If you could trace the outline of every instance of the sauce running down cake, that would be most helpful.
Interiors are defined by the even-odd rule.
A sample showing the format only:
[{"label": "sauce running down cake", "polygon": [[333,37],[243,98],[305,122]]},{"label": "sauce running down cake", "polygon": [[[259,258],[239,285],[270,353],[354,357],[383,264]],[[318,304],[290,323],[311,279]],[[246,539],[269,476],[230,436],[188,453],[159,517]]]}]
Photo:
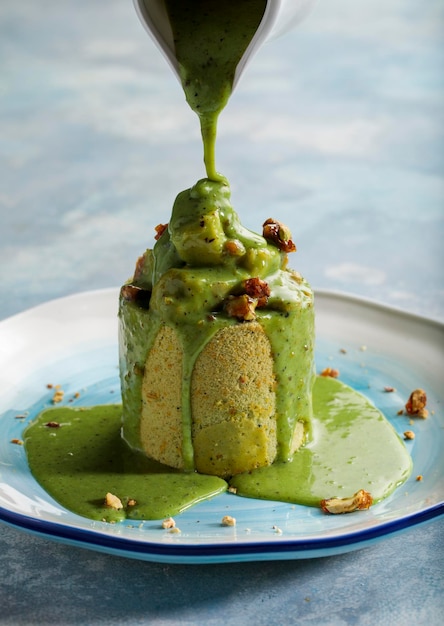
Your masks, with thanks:
[{"label": "sauce running down cake", "polygon": [[309,437],[312,414],[312,388],[314,381],[314,311],[312,289],[299,274],[287,268],[287,256],[295,247],[285,226],[271,219],[264,224],[262,237],[243,228],[230,204],[230,191],[227,182],[204,179],[177,196],[170,224],[158,228],[158,242],[139,259],[133,278],[122,287],[120,301],[120,365],[123,402],[123,436],[132,447],[143,450],[147,456],[175,468],[226,477],[271,464],[276,460],[290,460],[295,451]]}]

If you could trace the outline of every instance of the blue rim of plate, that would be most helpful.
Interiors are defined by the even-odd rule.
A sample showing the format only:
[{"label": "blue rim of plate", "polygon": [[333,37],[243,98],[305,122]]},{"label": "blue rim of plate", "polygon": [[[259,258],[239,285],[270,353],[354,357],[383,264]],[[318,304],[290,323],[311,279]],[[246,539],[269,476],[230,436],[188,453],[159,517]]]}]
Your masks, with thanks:
[{"label": "blue rim of plate", "polygon": [[273,542],[242,543],[217,545],[213,544],[164,546],[153,542],[144,542],[100,534],[84,529],[75,529],[62,525],[16,514],[0,508],[0,519],[10,525],[54,540],[65,541],[71,544],[142,559],[163,562],[193,562],[202,563],[207,560],[212,563],[229,561],[231,556],[250,558],[234,560],[267,560],[271,558],[301,558],[300,554],[304,553],[302,558],[310,558],[326,556],[352,551],[358,543],[360,548],[365,547],[380,538],[404,531],[414,526],[428,522],[444,514],[444,502],[418,513],[372,528],[331,538],[318,538],[310,540],[282,540],[277,544]]},{"label": "blue rim of plate", "polygon": [[[367,546],[383,538],[433,520],[444,514],[444,497],[429,506],[422,506],[416,511],[403,514],[395,513],[394,518],[384,521],[372,519],[366,527],[350,531],[340,529],[332,534],[328,532],[306,537],[275,537],[271,540],[261,539],[247,541],[226,539],[221,541],[202,540],[196,543],[183,538],[174,543],[166,543],[145,538],[137,539],[130,536],[117,536],[104,531],[103,526],[98,529],[77,526],[71,523],[61,523],[13,511],[0,505],[0,520],[11,526],[40,536],[67,544],[122,556],[151,561],[173,563],[208,563],[311,558],[343,553]],[[320,308],[328,311],[337,310],[333,315],[343,316],[345,308],[350,316],[356,316],[356,312],[370,311],[370,316],[387,316],[398,323],[415,324],[444,334],[444,326],[435,320],[430,320],[364,299],[336,292],[316,291],[316,297],[324,304]],[[113,298],[118,294],[116,289],[106,289],[76,295],[50,302],[30,310],[30,314],[45,307],[67,303],[72,306],[90,299]],[[336,327],[340,325],[335,317],[335,333],[331,342],[338,346],[341,330]],[[102,309],[97,315],[103,315]],[[438,405],[443,403],[439,398]]]}]

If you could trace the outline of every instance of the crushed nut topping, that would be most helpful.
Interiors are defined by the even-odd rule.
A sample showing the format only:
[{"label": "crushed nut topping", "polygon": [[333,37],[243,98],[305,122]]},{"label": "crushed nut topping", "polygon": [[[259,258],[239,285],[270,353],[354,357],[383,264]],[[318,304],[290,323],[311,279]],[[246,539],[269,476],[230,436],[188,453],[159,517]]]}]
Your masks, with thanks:
[{"label": "crushed nut topping", "polygon": [[423,480],[423,476],[422,475],[418,475],[416,478],[417,479],[415,480],[419,482]]},{"label": "crushed nut topping", "polygon": [[46,427],[51,428],[58,428],[60,427],[60,423],[59,422],[51,421],[45,424]]},{"label": "crushed nut topping", "polygon": [[263,238],[277,246],[281,251],[289,253],[296,251],[296,247],[291,238],[291,233],[287,226],[272,218],[268,218],[263,225]]},{"label": "crushed nut topping", "polygon": [[225,310],[230,317],[235,317],[241,321],[253,321],[256,317],[255,311],[258,301],[245,294],[238,296],[228,296],[225,302]]},{"label": "crushed nut topping", "polygon": [[106,495],[104,503],[107,507],[117,510],[123,509],[123,505],[120,499],[116,496],[108,492]]},{"label": "crushed nut topping", "polygon": [[121,287],[121,295],[126,301],[135,302],[137,298],[147,291],[143,289],[132,284],[128,284]]},{"label": "crushed nut topping", "polygon": [[396,392],[396,389],[394,387],[390,386],[385,386],[384,389],[385,392],[389,393]]},{"label": "crushed nut topping", "polygon": [[121,297],[126,301],[135,303],[143,308],[147,308],[149,304],[151,292],[149,290],[136,286],[132,284],[127,284],[122,287],[120,293]]},{"label": "crushed nut topping", "polygon": [[339,514],[352,512],[358,510],[368,509],[373,504],[373,499],[370,493],[361,489],[352,496],[351,497],[341,498],[336,497],[328,499],[321,500],[320,506],[324,512],[332,514]]},{"label": "crushed nut topping", "polygon": [[246,294],[252,298],[257,299],[257,307],[263,307],[267,305],[268,299],[270,295],[270,290],[269,286],[267,282],[257,277],[253,277],[244,281],[244,286]]},{"label": "crushed nut topping", "polygon": [[327,367],[319,374],[324,377],[328,377],[337,378],[339,375],[339,370],[334,368]]},{"label": "crushed nut topping", "polygon": [[63,399],[64,395],[64,391],[57,386],[51,401],[55,404],[61,402]]},{"label": "crushed nut topping", "polygon": [[137,294],[140,290],[140,288],[130,284],[128,284],[121,287],[121,295],[126,301],[130,301],[131,302],[135,301]]},{"label": "crushed nut topping", "polygon": [[221,523],[224,526],[234,527],[236,524],[236,520],[234,517],[227,515],[222,518]]},{"label": "crushed nut topping", "polygon": [[237,494],[237,487],[233,486],[229,486],[228,488],[228,492],[230,493]]},{"label": "crushed nut topping", "polygon": [[171,517],[168,518],[162,521],[162,528],[165,529],[171,529],[176,527],[176,523],[174,519]]},{"label": "crushed nut topping", "polygon": [[409,430],[408,430],[403,433],[405,439],[409,440],[413,440],[415,438],[415,434],[413,431]]},{"label": "crushed nut topping", "polygon": [[133,280],[136,283],[141,276],[143,272],[145,261],[145,255],[141,255],[137,260],[134,273]]},{"label": "crushed nut topping", "polygon": [[23,445],[23,440],[15,438],[11,440],[11,443],[18,445]]},{"label": "crushed nut topping", "polygon": [[245,248],[241,242],[237,240],[232,239],[228,240],[224,243],[224,250],[229,254],[233,256],[241,256],[246,253],[245,252]]},{"label": "crushed nut topping", "polygon": [[427,399],[426,392],[422,389],[415,389],[411,394],[405,406],[406,411],[408,415],[419,416],[417,417],[426,418],[428,415],[428,410],[424,407],[426,407]]},{"label": "crushed nut topping", "polygon": [[127,507],[132,507],[136,505],[137,503],[137,501],[135,499],[131,498],[129,498],[127,502]]},{"label": "crushed nut topping", "polygon": [[160,224],[155,227],[156,234],[155,237],[156,242],[160,238],[168,227],[168,224]]}]

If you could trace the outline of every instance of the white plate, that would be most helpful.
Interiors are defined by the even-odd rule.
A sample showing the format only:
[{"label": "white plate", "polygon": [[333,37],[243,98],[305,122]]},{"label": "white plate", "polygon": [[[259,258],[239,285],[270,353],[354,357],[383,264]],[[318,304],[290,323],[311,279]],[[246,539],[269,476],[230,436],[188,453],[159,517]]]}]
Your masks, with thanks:
[{"label": "white plate", "polygon": [[[29,471],[23,446],[11,443],[11,439],[21,439],[25,426],[45,407],[49,406],[52,393],[47,384],[60,384],[65,392],[65,403],[77,406],[116,402],[120,399],[117,353],[117,289],[85,293],[53,301],[0,322],[0,519],[13,526],[65,543],[144,560],[174,563],[206,563],[318,557],[341,553],[363,547],[386,536],[432,519],[444,513],[444,429],[442,373],[444,369],[443,347],[444,325],[349,296],[324,292],[316,292],[317,342],[317,368],[338,367],[342,380],[368,396],[385,414],[400,434],[411,427],[417,437],[407,443],[415,464],[411,478],[387,499],[365,511],[343,516],[329,516],[314,508],[222,495],[191,508],[175,518],[182,534],[173,535],[161,529],[159,521],[125,522],[113,525],[89,520],[69,512],[54,501],[35,481]],[[427,390],[430,417],[410,425],[407,416],[396,414],[416,386]],[[228,513],[237,519],[236,527],[221,527],[220,520]],[[393,393],[384,392],[384,386],[396,387]]]}]

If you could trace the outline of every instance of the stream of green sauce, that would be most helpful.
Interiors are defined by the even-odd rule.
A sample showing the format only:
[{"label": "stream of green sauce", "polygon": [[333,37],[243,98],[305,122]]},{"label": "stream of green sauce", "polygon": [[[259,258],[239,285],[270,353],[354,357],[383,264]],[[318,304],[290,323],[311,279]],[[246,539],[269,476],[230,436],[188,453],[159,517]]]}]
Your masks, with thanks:
[{"label": "stream of green sauce", "polygon": [[192,0],[165,0],[173,32],[176,56],[179,64],[179,73],[188,104],[199,117],[204,148],[204,158],[208,179],[217,181],[224,178],[216,171],[215,158],[215,148],[218,116],[226,104],[231,94],[236,68],[255,33],[262,19],[266,6],[266,0]]},{"label": "stream of green sauce", "polygon": [[[128,519],[160,519],[174,515],[203,500],[224,492],[229,485],[222,479],[193,472],[179,472],[161,465],[130,449],[120,437],[121,405],[105,405],[88,408],[63,407],[47,409],[25,431],[25,443],[29,462],[34,476],[53,498],[69,510],[91,519],[112,522]],[[376,502],[385,497],[407,478],[411,470],[411,461],[403,443],[389,423],[370,401],[336,379],[317,377],[314,389],[314,437],[311,443],[297,451],[292,462],[279,463],[234,477],[231,482],[239,495],[314,506],[318,506],[321,499],[336,496],[350,496],[361,488],[369,491]],[[104,499],[107,491],[120,498],[124,508],[117,510],[104,506]],[[57,428],[45,425],[52,422],[60,424]],[[136,505],[127,505],[129,500],[136,500]]]},{"label": "stream of green sauce", "polygon": [[[125,519],[158,519],[179,513],[197,502],[226,491],[227,482],[217,477],[194,473],[192,439],[184,439],[185,472],[175,471],[150,460],[138,450],[142,377],[147,355],[162,323],[170,325],[178,331],[184,348],[184,380],[189,380],[197,354],[221,327],[239,322],[226,316],[221,309],[223,301],[250,277],[265,279],[272,290],[267,307],[257,315],[270,341],[276,364],[275,376],[281,393],[276,412],[279,448],[278,463],[236,476],[230,481],[240,495],[317,506],[322,498],[351,495],[361,488],[370,492],[375,502],[389,495],[411,472],[411,461],[404,445],[384,416],[364,397],[337,380],[316,377],[313,390],[313,417],[310,389],[314,380],[313,359],[313,295],[307,282],[286,268],[286,254],[263,238],[243,228],[231,206],[229,183],[216,171],[215,154],[217,120],[230,95],[237,66],[263,18],[267,0],[228,0],[184,1],[165,0],[174,36],[180,75],[187,101],[200,118],[207,178],[177,196],[170,223],[152,250],[146,250],[128,287],[138,292],[138,300],[120,300],[120,361],[123,404],[83,408],[61,407],[45,410],[25,431],[25,444],[31,471],[40,484],[63,506],[85,517],[113,522]],[[302,415],[312,428],[306,444],[290,458],[288,444],[295,422]],[[123,506],[119,510],[103,505],[108,491],[119,498]],[[191,429],[189,408],[184,409],[184,432]]]}]

